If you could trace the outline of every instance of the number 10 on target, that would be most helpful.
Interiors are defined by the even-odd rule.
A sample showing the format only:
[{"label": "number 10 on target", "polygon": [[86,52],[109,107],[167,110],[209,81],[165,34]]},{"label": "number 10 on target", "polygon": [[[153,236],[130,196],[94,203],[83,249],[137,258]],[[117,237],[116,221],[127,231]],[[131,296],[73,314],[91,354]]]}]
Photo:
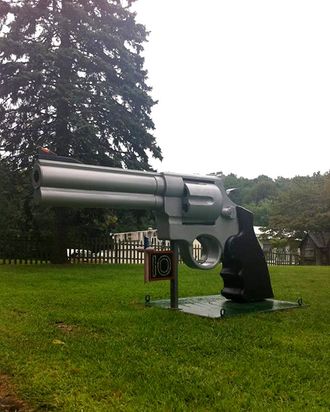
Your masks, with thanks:
[{"label": "number 10 on target", "polygon": [[152,249],[145,249],[144,272],[144,278],[145,282],[155,281],[162,280],[169,280],[173,279],[175,274],[174,269],[175,269],[174,262],[174,256],[173,251],[156,251]]}]

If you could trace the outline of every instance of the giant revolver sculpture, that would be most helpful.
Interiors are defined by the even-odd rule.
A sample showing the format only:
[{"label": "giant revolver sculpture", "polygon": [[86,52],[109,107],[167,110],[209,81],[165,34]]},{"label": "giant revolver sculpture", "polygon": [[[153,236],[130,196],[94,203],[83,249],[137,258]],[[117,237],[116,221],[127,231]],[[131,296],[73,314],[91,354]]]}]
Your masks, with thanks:
[{"label": "giant revolver sculpture", "polygon": [[[36,198],[45,205],[93,208],[136,209],[150,209],[155,212],[159,239],[177,241],[182,259],[189,267],[203,269],[212,269],[222,260],[222,269],[220,273],[224,282],[224,287],[221,292],[224,297],[240,302],[259,301],[273,296],[267,265],[253,229],[253,216],[251,212],[235,204],[228,196],[220,178],[212,176],[185,175],[126,170],[83,164],[71,159],[45,155],[40,155],[34,164],[33,173],[33,182]],[[195,238],[202,244],[203,255],[200,261],[194,260],[192,244]]]}]

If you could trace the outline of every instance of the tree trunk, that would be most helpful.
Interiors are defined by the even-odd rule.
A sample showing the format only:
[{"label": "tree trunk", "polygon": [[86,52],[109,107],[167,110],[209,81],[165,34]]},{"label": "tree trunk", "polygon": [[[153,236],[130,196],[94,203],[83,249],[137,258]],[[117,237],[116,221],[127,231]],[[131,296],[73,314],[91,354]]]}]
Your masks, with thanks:
[{"label": "tree trunk", "polygon": [[51,263],[56,264],[61,264],[68,263],[67,252],[67,211],[63,208],[55,208],[55,226],[53,234],[53,241],[51,257]]}]

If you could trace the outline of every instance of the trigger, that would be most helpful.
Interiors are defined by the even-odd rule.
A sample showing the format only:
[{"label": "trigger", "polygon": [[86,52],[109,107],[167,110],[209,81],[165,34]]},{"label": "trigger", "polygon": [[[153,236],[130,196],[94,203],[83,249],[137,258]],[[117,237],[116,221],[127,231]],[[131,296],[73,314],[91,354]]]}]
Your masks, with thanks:
[{"label": "trigger", "polygon": [[193,268],[198,268],[197,263],[193,255],[193,245],[190,243],[186,241],[178,241],[179,248],[180,252],[180,256],[184,262],[187,266]]}]

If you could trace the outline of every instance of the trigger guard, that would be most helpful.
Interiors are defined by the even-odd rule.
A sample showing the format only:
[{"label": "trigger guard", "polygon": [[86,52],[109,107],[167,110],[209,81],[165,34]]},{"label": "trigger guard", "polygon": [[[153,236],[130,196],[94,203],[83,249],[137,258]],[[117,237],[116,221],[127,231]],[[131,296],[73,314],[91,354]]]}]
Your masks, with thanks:
[{"label": "trigger guard", "polygon": [[215,268],[219,264],[221,257],[222,253],[222,249],[217,239],[210,236],[200,236],[196,238],[201,244],[203,252],[204,259],[200,262],[196,260],[193,255],[193,245],[186,241],[179,241],[180,254],[182,259],[186,265],[192,268],[205,269],[205,270]]}]

